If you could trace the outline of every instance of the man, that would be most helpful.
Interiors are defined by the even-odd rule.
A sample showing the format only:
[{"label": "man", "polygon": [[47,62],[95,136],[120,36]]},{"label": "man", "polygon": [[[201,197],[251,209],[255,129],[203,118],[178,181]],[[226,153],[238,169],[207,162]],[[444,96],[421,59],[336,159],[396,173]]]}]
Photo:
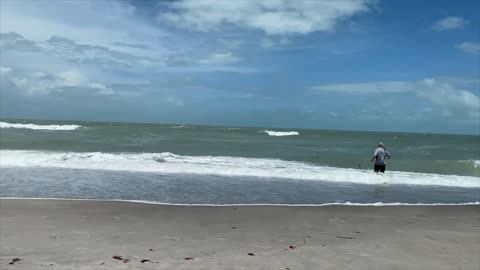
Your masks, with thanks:
[{"label": "man", "polygon": [[371,161],[375,161],[374,170],[376,173],[380,172],[384,173],[386,168],[385,161],[386,158],[390,159],[391,155],[390,154],[384,147],[383,143],[379,142],[378,147],[375,151]]}]

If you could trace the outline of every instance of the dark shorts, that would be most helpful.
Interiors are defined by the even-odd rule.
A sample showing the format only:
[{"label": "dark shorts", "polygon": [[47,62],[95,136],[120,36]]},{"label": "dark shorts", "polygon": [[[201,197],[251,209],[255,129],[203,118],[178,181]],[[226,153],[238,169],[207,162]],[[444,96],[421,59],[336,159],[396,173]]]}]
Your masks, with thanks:
[{"label": "dark shorts", "polygon": [[380,172],[384,173],[386,168],[386,166],[384,165],[379,165],[375,164],[374,167],[374,172]]}]

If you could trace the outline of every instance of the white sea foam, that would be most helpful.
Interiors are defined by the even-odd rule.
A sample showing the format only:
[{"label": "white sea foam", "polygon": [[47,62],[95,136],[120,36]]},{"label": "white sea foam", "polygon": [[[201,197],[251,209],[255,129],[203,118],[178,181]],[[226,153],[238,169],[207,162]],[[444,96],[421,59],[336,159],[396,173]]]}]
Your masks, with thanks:
[{"label": "white sea foam", "polygon": [[168,128],[179,129],[184,128],[188,128],[188,126],[184,125],[180,125],[176,126],[172,126]]},{"label": "white sea foam", "polygon": [[480,160],[459,160],[456,162],[463,163],[472,164],[474,168],[480,168]]},{"label": "white sea foam", "polygon": [[267,206],[278,206],[282,207],[286,206],[291,207],[311,207],[334,206],[345,206],[362,207],[377,206],[375,207],[384,206],[479,206],[480,202],[452,203],[402,203],[398,202],[390,203],[377,202],[371,203],[353,203],[349,202],[339,203],[307,204],[193,204],[171,203],[160,202],[156,201],[138,200],[105,199],[89,199],[67,198],[39,198],[9,197],[0,197],[0,199],[13,200],[46,200],[69,201],[80,201],[103,202],[122,202],[146,204],[150,204],[172,206],[205,207],[226,207],[239,206],[244,207]]},{"label": "white sea foam", "polygon": [[480,188],[480,178],[478,177],[390,171],[384,175],[378,175],[370,171],[357,169],[349,169],[314,165],[300,162],[271,159],[263,159],[236,157],[214,156],[183,156],[170,153],[104,153],[96,152],[84,153],[72,152],[68,153],[60,152],[28,151],[22,150],[0,150],[0,167],[49,167],[140,172],[178,173],[212,175],[229,176],[248,176],[272,178],[284,178],[304,180],[317,180],[335,182],[347,182],[363,184],[381,184],[385,183],[392,184],[453,186],[457,187]]},{"label": "white sea foam", "polygon": [[264,132],[268,134],[270,136],[290,136],[299,135],[299,132],[295,131],[281,132],[283,131],[275,131],[265,130]]},{"label": "white sea foam", "polygon": [[4,122],[0,122],[0,128],[20,128],[24,129],[41,130],[64,130],[62,131],[70,130],[74,130],[83,126],[78,125],[44,125],[30,124],[12,123]]}]

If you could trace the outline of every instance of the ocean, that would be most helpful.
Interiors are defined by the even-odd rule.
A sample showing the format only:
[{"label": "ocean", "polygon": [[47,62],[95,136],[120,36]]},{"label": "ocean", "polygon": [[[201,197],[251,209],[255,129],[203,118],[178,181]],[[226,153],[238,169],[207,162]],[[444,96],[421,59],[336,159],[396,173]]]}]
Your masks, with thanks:
[{"label": "ocean", "polygon": [[[413,204],[460,204],[480,202],[480,136],[321,130],[152,124],[61,121],[15,120],[4,119],[0,123],[0,197],[17,198],[49,198],[123,200],[170,204],[216,205],[270,204],[295,205],[354,204],[364,205]],[[374,174],[370,160],[377,145],[381,140],[392,155],[385,174]]]}]

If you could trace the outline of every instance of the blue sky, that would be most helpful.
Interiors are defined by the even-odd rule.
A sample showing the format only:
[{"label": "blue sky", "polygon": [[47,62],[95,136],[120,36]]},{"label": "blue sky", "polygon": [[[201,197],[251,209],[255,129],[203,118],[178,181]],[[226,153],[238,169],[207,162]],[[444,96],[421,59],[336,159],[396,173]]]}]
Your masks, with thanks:
[{"label": "blue sky", "polygon": [[249,0],[107,1],[17,1],[1,0],[0,5],[0,55],[1,117],[201,124],[359,130],[400,131],[479,134],[480,106],[480,87],[479,65],[480,49],[478,1],[460,1],[304,0],[279,0],[257,1]]}]

